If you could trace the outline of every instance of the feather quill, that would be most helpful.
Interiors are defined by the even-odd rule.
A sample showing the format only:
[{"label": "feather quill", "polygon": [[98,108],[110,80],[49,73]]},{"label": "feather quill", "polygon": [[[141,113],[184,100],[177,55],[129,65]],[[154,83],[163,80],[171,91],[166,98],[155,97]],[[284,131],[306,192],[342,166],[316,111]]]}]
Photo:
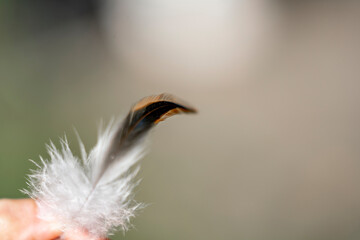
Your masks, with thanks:
[{"label": "feather quill", "polygon": [[134,105],[121,124],[112,121],[104,130],[100,130],[97,143],[88,155],[79,137],[81,160],[73,154],[66,138],[60,140],[61,147],[59,151],[51,141],[47,148],[50,160],[46,160],[40,157],[42,164],[36,164],[38,168],[32,171],[28,183],[30,190],[22,190],[37,201],[39,212],[39,217],[47,221],[59,223],[61,228],[65,234],[70,231],[85,230],[95,237],[104,237],[110,234],[116,229],[121,228],[125,231],[129,228],[131,219],[139,208],[143,205],[133,200],[133,189],[139,183],[133,180],[140,169],[136,164],[143,155],[144,146],[143,142],[149,131],[159,122],[175,114],[182,113],[195,113],[196,110],[170,94],[162,94],[144,98]]}]

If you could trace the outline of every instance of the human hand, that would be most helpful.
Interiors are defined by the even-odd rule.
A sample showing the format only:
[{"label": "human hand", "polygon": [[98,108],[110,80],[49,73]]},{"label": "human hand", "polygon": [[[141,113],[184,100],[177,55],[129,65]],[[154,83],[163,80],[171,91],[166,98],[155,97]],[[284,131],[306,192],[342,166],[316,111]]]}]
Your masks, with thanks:
[{"label": "human hand", "polygon": [[[67,234],[65,238],[61,235],[64,233],[60,231],[57,223],[50,223],[42,220],[37,217],[37,206],[34,200],[30,199],[0,199],[0,235],[2,240],[61,240],[87,240],[91,237],[84,232],[79,232]],[[101,240],[100,238],[95,240]]]}]

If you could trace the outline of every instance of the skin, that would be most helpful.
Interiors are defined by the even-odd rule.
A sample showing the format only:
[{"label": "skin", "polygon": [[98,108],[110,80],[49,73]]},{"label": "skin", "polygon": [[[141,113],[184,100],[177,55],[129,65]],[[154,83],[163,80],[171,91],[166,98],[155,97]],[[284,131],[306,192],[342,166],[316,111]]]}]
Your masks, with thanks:
[{"label": "skin", "polygon": [[66,237],[63,236],[63,232],[60,231],[56,223],[46,222],[37,218],[37,207],[35,201],[31,199],[0,199],[0,235],[2,240],[83,240],[87,239],[98,240],[110,240],[108,239],[96,239],[92,238],[85,232],[67,233]]}]

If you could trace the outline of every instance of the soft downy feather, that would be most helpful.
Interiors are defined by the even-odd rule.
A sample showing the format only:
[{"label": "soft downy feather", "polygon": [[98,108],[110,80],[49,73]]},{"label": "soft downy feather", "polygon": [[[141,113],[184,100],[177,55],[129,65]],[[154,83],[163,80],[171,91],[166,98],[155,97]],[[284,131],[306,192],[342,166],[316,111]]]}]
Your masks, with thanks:
[{"label": "soft downy feather", "polygon": [[104,130],[100,130],[97,143],[87,156],[83,143],[79,140],[81,155],[81,159],[73,155],[66,138],[60,140],[61,148],[57,149],[52,142],[47,146],[49,160],[41,159],[41,165],[36,164],[38,168],[32,171],[28,183],[30,190],[24,190],[30,197],[36,200],[39,210],[39,218],[51,222],[57,222],[65,234],[71,231],[86,231],[95,237],[105,237],[118,228],[125,230],[129,229],[131,219],[139,208],[143,207],[143,204],[137,203],[133,198],[133,189],[139,182],[134,180],[139,170],[137,163],[144,153],[144,138],[152,127],[169,116],[180,113],[194,113],[196,110],[173,96],[168,94],[162,94],[141,99],[137,104],[135,104],[121,124],[112,121]]}]

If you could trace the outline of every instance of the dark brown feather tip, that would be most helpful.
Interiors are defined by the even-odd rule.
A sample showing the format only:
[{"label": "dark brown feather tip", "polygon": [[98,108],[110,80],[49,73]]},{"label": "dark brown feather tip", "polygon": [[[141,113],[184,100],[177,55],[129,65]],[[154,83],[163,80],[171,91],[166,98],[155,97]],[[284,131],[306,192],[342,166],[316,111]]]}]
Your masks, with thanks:
[{"label": "dark brown feather tip", "polygon": [[110,151],[110,155],[116,155],[122,152],[126,152],[146,135],[153,126],[171,116],[182,113],[197,113],[196,109],[190,106],[183,101],[169,94],[159,94],[161,95],[150,96],[142,99],[132,107],[126,118],[125,118],[114,139],[113,145]]},{"label": "dark brown feather tip", "polygon": [[136,139],[147,132],[155,125],[159,122],[164,120],[169,117],[176,114],[183,113],[194,113],[196,112],[195,108],[191,107],[183,101],[169,94],[161,94],[159,95],[151,96],[144,98],[134,105],[123,124],[121,140],[122,139],[126,138],[130,140]]},{"label": "dark brown feather tip", "polygon": [[154,103],[161,102],[170,102],[178,105],[178,107],[183,110],[180,112],[195,113],[198,111],[196,109],[188,104],[184,101],[170,94],[164,93],[162,93],[162,94],[150,96],[144,98],[139,101],[133,106],[132,111],[136,111],[142,108],[144,108]]},{"label": "dark brown feather tip", "polygon": [[159,95],[151,96],[144,98],[134,105],[129,114],[131,116],[131,120],[129,119],[132,123],[130,129],[136,133],[138,132],[140,133],[145,132],[153,126],[158,123],[173,115],[183,113],[195,113],[196,109],[190,106],[183,101],[177,98],[172,95],[163,93]]}]

